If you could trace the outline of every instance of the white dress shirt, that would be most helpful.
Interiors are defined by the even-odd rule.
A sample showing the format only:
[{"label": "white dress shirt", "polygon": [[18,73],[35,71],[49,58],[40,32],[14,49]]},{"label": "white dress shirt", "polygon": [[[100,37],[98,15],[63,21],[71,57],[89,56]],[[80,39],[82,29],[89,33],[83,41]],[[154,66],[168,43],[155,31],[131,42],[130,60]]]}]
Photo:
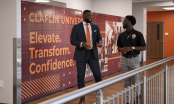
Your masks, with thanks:
[{"label": "white dress shirt", "polygon": [[[93,43],[92,34],[92,30],[91,25],[92,24],[88,23],[88,27],[90,32],[90,36],[91,46],[91,50],[93,47]],[[86,30],[87,32],[86,27],[86,23],[87,22],[83,21],[83,25],[85,33],[86,37],[87,40],[87,35],[86,34],[87,34]],[[82,45],[82,41],[80,45],[82,48],[83,46]]]}]

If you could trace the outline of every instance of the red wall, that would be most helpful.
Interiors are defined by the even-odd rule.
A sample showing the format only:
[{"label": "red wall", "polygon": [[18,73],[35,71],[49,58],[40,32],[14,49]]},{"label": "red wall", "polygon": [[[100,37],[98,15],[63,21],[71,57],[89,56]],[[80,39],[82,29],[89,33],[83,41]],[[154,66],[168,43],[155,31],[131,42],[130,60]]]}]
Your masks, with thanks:
[{"label": "red wall", "polygon": [[167,57],[174,56],[174,47],[173,49],[174,45],[173,47],[174,43],[174,11],[167,11],[163,12],[165,11],[161,11],[159,12],[147,12],[147,21],[164,21],[164,33],[167,32],[170,34],[168,35],[164,35],[164,57]]}]

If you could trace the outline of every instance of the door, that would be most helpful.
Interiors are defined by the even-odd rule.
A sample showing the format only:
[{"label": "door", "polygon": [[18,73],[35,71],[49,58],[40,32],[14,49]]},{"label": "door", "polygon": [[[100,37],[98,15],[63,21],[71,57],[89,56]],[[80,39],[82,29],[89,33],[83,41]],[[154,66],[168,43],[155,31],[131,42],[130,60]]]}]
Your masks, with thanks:
[{"label": "door", "polygon": [[157,22],[159,21],[149,21],[151,22],[147,22],[147,58],[163,58],[163,32],[164,34],[163,30],[164,26],[163,28],[164,22],[162,21]]}]

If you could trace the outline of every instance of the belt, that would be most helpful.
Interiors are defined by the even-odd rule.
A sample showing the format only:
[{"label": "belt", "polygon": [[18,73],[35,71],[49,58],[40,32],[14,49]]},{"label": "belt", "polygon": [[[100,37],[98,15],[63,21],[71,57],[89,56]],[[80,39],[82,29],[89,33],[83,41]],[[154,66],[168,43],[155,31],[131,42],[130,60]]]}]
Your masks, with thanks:
[{"label": "belt", "polygon": [[126,58],[132,58],[137,56],[139,55],[121,55],[124,56]]},{"label": "belt", "polygon": [[88,52],[92,51],[93,53],[93,49],[90,49],[86,51]]}]

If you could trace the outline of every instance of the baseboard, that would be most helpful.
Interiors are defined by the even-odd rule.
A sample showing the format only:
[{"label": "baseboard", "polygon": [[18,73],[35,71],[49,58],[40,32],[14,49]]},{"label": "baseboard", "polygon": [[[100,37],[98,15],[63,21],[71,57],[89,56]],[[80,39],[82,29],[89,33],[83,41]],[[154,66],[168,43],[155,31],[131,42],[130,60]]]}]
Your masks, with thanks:
[{"label": "baseboard", "polygon": [[148,56],[145,58],[149,58],[158,59],[164,59],[161,57],[152,57],[154,56],[150,57],[152,56]]}]

